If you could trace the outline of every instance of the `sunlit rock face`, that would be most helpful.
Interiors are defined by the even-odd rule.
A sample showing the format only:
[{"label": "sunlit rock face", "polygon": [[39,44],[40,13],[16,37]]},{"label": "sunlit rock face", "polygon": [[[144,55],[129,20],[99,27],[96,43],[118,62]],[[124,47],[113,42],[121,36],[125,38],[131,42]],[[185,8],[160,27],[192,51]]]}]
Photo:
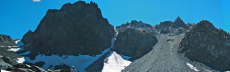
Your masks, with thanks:
[{"label": "sunlit rock face", "polygon": [[102,51],[111,46],[111,40],[115,33],[114,28],[113,26],[109,24],[108,20],[102,17],[101,12],[101,10],[99,9],[97,4],[93,2],[87,3],[83,1],[79,1],[77,2],[72,4],[68,3],[62,6],[63,7],[59,10],[53,9],[49,9],[44,17],[41,21],[37,28],[34,32],[30,31],[27,32],[23,37],[22,42],[26,44],[31,44],[31,45],[25,48],[33,52],[38,52],[42,54],[51,55],[51,54],[66,55],[93,55],[100,54]]},{"label": "sunlit rock face", "polygon": [[216,29],[210,22],[206,20],[203,20],[201,21],[190,30],[192,31],[187,32],[184,37],[180,45],[181,53],[185,53],[185,56],[192,60],[198,61],[203,63],[215,69],[222,71],[226,70],[230,70],[230,35],[221,29]]}]

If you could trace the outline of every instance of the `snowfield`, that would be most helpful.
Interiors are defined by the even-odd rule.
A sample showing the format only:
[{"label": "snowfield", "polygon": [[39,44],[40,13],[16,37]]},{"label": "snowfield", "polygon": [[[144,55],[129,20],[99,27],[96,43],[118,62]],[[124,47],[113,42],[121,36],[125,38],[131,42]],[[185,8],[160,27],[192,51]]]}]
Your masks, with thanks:
[{"label": "snowfield", "polygon": [[[25,43],[21,42],[21,40],[17,40],[15,41],[16,45],[17,46],[6,46],[11,49],[7,50],[10,51],[16,52],[20,50],[21,48],[18,47],[25,45],[23,44]],[[14,47],[16,48],[11,48]],[[4,46],[3,45],[3,47],[4,47]]]},{"label": "snowfield", "polygon": [[[116,39],[117,38],[112,38],[111,43],[111,47],[110,47],[102,52],[102,54],[99,54],[95,56],[83,55],[76,56],[70,55],[64,55],[61,57],[57,55],[45,56],[44,54],[40,54],[35,57],[35,60],[32,60],[28,57],[26,57],[18,58],[17,61],[19,63],[27,62],[32,63],[42,62],[46,63],[40,68],[47,69],[49,69],[48,68],[53,70],[56,65],[63,65],[63,64],[67,65],[71,67],[71,66],[75,66],[76,69],[80,72],[85,72],[85,70],[84,69],[90,65],[95,61],[98,59],[107,52],[111,52],[111,54],[104,60],[108,60],[105,62],[104,61],[104,66],[102,72],[121,72],[122,68],[123,69],[130,64],[131,64],[131,61],[128,60],[132,57],[130,57],[122,55],[120,55],[115,52],[110,51],[110,50],[113,46],[114,42]],[[19,51],[24,50],[23,47],[22,48],[10,48],[9,51],[13,51],[15,52]],[[15,41],[15,42],[17,46],[18,47],[25,45],[19,40]],[[26,55],[30,53],[32,53],[28,51],[26,52],[18,54],[21,55]],[[49,66],[53,65],[52,66],[52,67]]]},{"label": "snowfield", "polygon": [[[121,72],[121,70],[125,68],[127,66],[131,64],[131,61],[126,60],[121,57],[120,55],[115,52],[111,52],[113,53],[106,59],[105,58],[104,66],[102,70],[102,72]],[[130,57],[126,57],[124,58],[128,58]]]},{"label": "snowfield", "polygon": [[0,72],[9,72],[11,71],[1,70]]},{"label": "snowfield", "polygon": [[7,51],[11,51],[16,52],[21,48],[11,48]]},{"label": "snowfield", "polygon": [[[95,56],[83,55],[76,56],[70,55],[64,55],[61,57],[57,55],[46,56],[44,54],[40,54],[35,57],[35,60],[31,60],[29,57],[25,57],[25,62],[33,63],[40,62],[45,62],[45,63],[42,67],[42,68],[47,69],[48,69],[48,68],[53,70],[56,65],[63,65],[63,64],[67,65],[71,67],[71,66],[75,66],[76,69],[81,72],[85,72],[85,70],[83,70],[91,64],[98,59],[107,52],[111,51],[110,50],[113,46],[114,42],[116,39],[117,38],[112,38],[111,45],[111,47],[103,51],[102,54],[99,54]],[[19,54],[22,55],[22,54],[25,55],[31,52],[26,52],[24,53]],[[54,67],[50,67],[51,64]],[[123,57],[125,57],[124,55]],[[126,58],[128,58],[127,56]]]},{"label": "snowfield", "polygon": [[[42,54],[37,55],[35,58],[35,60],[31,60],[30,58],[26,57],[25,56],[26,62],[32,63],[41,62],[41,61],[45,62],[45,65],[41,67],[43,68],[46,69],[48,69],[51,64],[53,66],[65,64],[71,67],[71,66],[75,66],[76,69],[81,72],[85,72],[85,70],[83,70],[95,61],[100,57],[106,52],[108,51],[108,49],[104,51],[102,52],[104,53],[95,56],[95,57],[87,55],[74,56],[72,55],[65,55],[61,57],[57,55],[46,56]],[[53,70],[55,68],[53,67],[49,68]]]},{"label": "snowfield", "polygon": [[23,46],[24,44],[25,43],[21,42],[21,40],[16,40],[15,42],[17,47],[18,46]]},{"label": "snowfield", "polygon": [[[23,41],[22,43],[21,40],[17,40],[15,41],[16,45],[17,46],[10,46],[11,47],[19,47],[24,45]],[[11,48],[7,51],[11,51],[15,52],[20,51],[25,49],[22,48]],[[18,57],[16,61],[19,63],[23,63],[25,60],[25,58],[23,57],[19,58]],[[19,54],[20,55],[25,55],[30,53],[31,52],[27,52]],[[26,46],[28,46],[27,44]],[[8,47],[9,47],[9,46],[8,46]]]}]

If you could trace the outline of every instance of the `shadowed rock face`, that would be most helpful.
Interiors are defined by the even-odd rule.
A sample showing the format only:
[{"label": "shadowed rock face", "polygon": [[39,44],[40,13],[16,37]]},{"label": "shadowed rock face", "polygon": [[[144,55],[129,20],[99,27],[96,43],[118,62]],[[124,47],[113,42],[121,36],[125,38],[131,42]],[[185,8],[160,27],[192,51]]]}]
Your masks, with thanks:
[{"label": "shadowed rock face", "polygon": [[[148,53],[157,42],[156,36],[153,35],[153,32],[149,31],[152,29],[152,26],[141,22],[133,21],[130,23],[128,23],[118,27],[117,26],[119,33],[116,40],[113,48],[111,49],[113,50],[120,54],[121,54],[132,57],[131,59],[136,59],[141,57],[145,54]],[[147,30],[148,29],[150,30]]]},{"label": "shadowed rock face", "polygon": [[201,21],[196,25],[187,33],[185,35],[181,42],[180,47],[181,51],[178,52],[183,53],[185,53],[185,56],[190,59],[193,60],[204,63],[205,64],[215,69],[222,71],[226,70],[230,70],[230,35],[221,29],[217,29],[208,21],[205,20]]},{"label": "shadowed rock face", "polygon": [[12,40],[10,36],[0,34],[0,46],[12,46],[16,45],[14,41],[15,40]]},{"label": "shadowed rock face", "polygon": [[114,35],[114,26],[110,25],[107,19],[103,18],[101,14],[101,11],[96,4],[92,2],[88,3],[86,3],[83,1],[79,1],[73,4],[68,3],[62,6],[63,7],[59,10],[53,9],[48,10],[46,14],[34,32],[30,31],[29,31],[23,36],[22,41],[22,42],[26,44],[30,44],[31,43],[32,44],[24,49],[28,49],[33,52],[34,51],[39,52],[43,54],[48,54],[69,55],[80,55],[78,54],[87,55],[94,55],[99,54],[105,49],[111,46],[111,40]]}]

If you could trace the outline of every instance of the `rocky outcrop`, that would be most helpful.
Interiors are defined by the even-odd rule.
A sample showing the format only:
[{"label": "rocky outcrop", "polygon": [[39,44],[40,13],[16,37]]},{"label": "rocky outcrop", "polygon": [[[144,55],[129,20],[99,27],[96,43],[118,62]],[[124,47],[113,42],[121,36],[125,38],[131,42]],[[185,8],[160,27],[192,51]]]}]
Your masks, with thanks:
[{"label": "rocky outcrop", "polygon": [[133,20],[132,19],[131,23],[127,22],[126,24],[122,24],[121,26],[117,26],[116,29],[129,28],[143,28],[147,29],[152,28],[152,26],[148,24],[144,23],[141,21],[137,22],[139,21]]},{"label": "rocky outcrop", "polygon": [[222,71],[229,70],[230,70],[230,52],[229,54],[230,48],[230,35],[221,29],[216,29],[210,22],[206,20],[203,20],[201,21],[190,30],[192,31],[187,32],[182,40],[182,41],[180,44],[180,49],[182,49],[178,52],[183,53],[184,53],[186,57],[192,60],[200,62],[206,64],[206,65],[211,67],[214,69]]},{"label": "rocky outcrop", "polygon": [[[13,67],[11,66],[18,63],[17,61],[18,59],[16,58],[20,58],[23,57],[19,55],[12,51],[7,50],[10,48],[6,46],[15,46],[16,45],[14,41],[15,40],[12,40],[10,36],[2,35],[0,35],[0,47],[1,45],[0,50],[0,69],[5,69],[9,67]],[[6,47],[1,47],[4,46]]]},{"label": "rocky outcrop", "polygon": [[0,69],[5,69],[9,67],[13,67],[11,66],[19,63],[17,61],[18,59],[16,58],[20,58],[23,56],[18,55],[15,53],[11,51],[8,51],[4,48],[0,48]]},{"label": "rocky outcrop", "polygon": [[157,42],[156,36],[154,36],[153,32],[149,31],[152,29],[152,26],[144,23],[140,21],[141,22],[133,21],[130,23],[128,23],[121,26],[117,27],[119,33],[117,37],[113,48],[111,49],[113,50],[120,54],[127,55],[125,56],[130,56],[132,61],[132,59],[135,59],[142,57],[144,54],[148,53]]},{"label": "rocky outcrop", "polygon": [[0,34],[0,46],[15,46],[16,45],[13,39],[9,36]]},{"label": "rocky outcrop", "polygon": [[188,27],[179,16],[178,16],[174,22],[172,23],[171,27],[173,28],[177,28],[181,27],[187,29],[188,29]]},{"label": "rocky outcrop", "polygon": [[144,23],[141,21],[132,20],[131,23],[127,22],[126,24],[122,24],[122,25],[116,27],[116,30],[119,32],[124,32],[127,28],[131,28],[135,29],[144,30],[150,32],[154,32],[153,27],[149,24]]},{"label": "rocky outcrop", "polygon": [[114,35],[115,31],[113,26],[109,24],[108,20],[102,17],[101,12],[101,11],[96,4],[92,2],[88,3],[86,3],[83,1],[79,1],[77,2],[72,4],[68,3],[62,6],[63,7],[59,10],[53,9],[48,10],[46,14],[34,32],[30,31],[27,32],[23,37],[22,42],[25,44],[32,44],[29,46],[24,48],[29,50],[32,52],[40,52],[41,54],[45,54],[49,55],[53,54],[64,55],[93,55],[100,54],[102,51],[111,46],[111,40]]},{"label": "rocky outcrop", "polygon": [[184,23],[182,19],[178,16],[174,22],[168,21],[161,22],[160,24],[155,26],[156,30],[157,28],[159,32],[163,34],[171,33],[178,34],[176,35],[183,33],[185,33],[189,28],[189,26]]}]

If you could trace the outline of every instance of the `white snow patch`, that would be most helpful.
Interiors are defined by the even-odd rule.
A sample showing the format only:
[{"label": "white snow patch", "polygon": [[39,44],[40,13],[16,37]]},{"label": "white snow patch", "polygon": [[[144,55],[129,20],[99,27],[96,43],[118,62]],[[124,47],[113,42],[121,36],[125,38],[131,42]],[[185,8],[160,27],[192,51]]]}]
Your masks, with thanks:
[{"label": "white snow patch", "polygon": [[213,71],[207,70],[204,71],[211,72]]},{"label": "white snow patch", "polygon": [[21,48],[20,49],[15,52],[18,52],[23,50],[25,49]]},{"label": "white snow patch", "polygon": [[20,58],[17,58],[17,62],[19,63],[23,63],[25,61],[24,57]]},{"label": "white snow patch", "polygon": [[[57,55],[46,56],[42,54],[40,54],[36,56],[35,60],[30,60],[30,58],[26,57],[25,56],[26,62],[35,63],[41,61],[45,62],[46,64],[41,68],[47,69],[50,65],[54,66],[58,65],[65,64],[69,66],[75,66],[76,69],[81,72],[83,72],[85,71],[83,70],[95,61],[104,54],[95,55],[97,56],[93,57],[88,55],[72,56],[74,55],[65,55],[61,57]],[[49,68],[53,70],[55,68],[51,67],[53,68]]]},{"label": "white snow patch", "polygon": [[11,51],[15,52],[19,50],[21,48],[11,48],[7,51]]},{"label": "white snow patch", "polygon": [[16,42],[15,40],[16,46],[23,46],[25,44],[20,40],[16,40]]},{"label": "white snow patch", "polygon": [[198,72],[199,70],[191,64],[187,62],[186,61],[186,65],[189,66],[190,69],[194,69],[193,70]]},{"label": "white snow patch", "polygon": [[0,72],[9,72],[11,71],[1,70]]},{"label": "white snow patch", "polygon": [[[40,54],[35,57],[35,60],[31,60],[29,57],[25,57],[26,62],[33,63],[39,62],[41,61],[45,62],[45,65],[42,66],[43,69],[48,69],[50,65],[54,66],[58,65],[65,64],[71,67],[72,66],[73,66],[80,72],[85,72],[85,70],[83,70],[91,64],[98,59],[107,52],[110,51],[110,50],[113,46],[114,42],[116,38],[112,38],[111,43],[111,47],[107,49],[106,49],[101,53],[103,54],[99,54],[95,56],[83,55],[76,56],[70,55],[64,55],[61,57],[57,55],[53,55],[53,54],[50,56],[45,56],[44,54]],[[55,68],[53,67],[51,68],[49,68],[53,70]]]},{"label": "white snow patch", "polygon": [[[13,51],[13,52],[16,52],[19,51],[21,48],[19,48],[20,46],[23,46],[24,44],[23,42],[21,42],[21,40],[17,40],[15,42],[16,43],[16,46],[6,46],[11,49],[8,49],[8,51]],[[18,47],[18,48],[17,47]]]},{"label": "white snow patch", "polygon": [[102,72],[121,72],[121,70],[125,68],[127,66],[131,64],[131,61],[126,60],[121,57],[120,55],[115,52],[113,52],[107,59],[107,60],[104,64],[104,66]]}]

